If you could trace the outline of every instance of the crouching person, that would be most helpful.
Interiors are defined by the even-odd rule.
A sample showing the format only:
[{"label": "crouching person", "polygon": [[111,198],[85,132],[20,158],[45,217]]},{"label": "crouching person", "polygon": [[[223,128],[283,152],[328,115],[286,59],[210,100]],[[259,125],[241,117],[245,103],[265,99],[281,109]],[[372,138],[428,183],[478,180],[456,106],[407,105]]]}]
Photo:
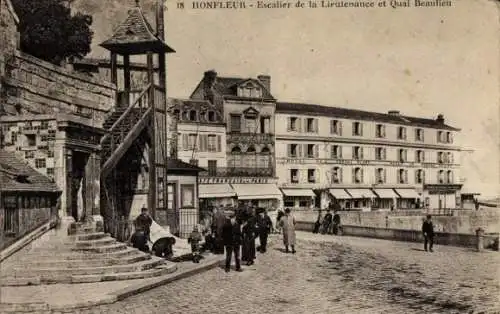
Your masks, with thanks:
[{"label": "crouching person", "polygon": [[202,240],[202,236],[198,230],[198,226],[195,225],[191,234],[189,238],[188,239],[188,243],[192,244],[191,245],[192,257],[193,262],[198,264],[202,257],[201,256],[201,250],[200,243]]}]

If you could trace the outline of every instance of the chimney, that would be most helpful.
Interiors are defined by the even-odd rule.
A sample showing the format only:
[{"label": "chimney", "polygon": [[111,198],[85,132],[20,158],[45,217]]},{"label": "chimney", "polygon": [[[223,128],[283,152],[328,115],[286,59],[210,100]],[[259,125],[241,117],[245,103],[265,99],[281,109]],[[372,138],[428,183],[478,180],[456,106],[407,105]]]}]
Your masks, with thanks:
[{"label": "chimney", "polygon": [[164,0],[157,0],[156,7],[156,24],[157,30],[156,28],[157,35],[161,40],[165,40],[164,20]]},{"label": "chimney", "polygon": [[400,111],[396,110],[392,110],[388,111],[388,114],[394,116],[398,116],[400,115]]},{"label": "chimney", "polygon": [[442,114],[438,114],[436,121],[440,124],[444,124],[445,122],[444,115]]},{"label": "chimney", "polygon": [[213,105],[215,100],[215,95],[213,89],[217,76],[217,72],[214,70],[209,70],[204,73],[203,83],[204,95],[205,100],[209,100]]},{"label": "chimney", "polygon": [[271,93],[271,76],[267,75],[258,75],[257,77],[260,82],[264,85],[269,93]]}]

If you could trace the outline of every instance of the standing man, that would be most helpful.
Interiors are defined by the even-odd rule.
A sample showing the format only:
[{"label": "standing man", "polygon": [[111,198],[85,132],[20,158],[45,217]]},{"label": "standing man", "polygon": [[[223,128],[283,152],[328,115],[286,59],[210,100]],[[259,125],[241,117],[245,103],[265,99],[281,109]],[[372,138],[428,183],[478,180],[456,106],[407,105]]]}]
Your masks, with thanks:
[{"label": "standing man", "polygon": [[257,228],[259,235],[259,239],[260,245],[259,250],[261,253],[265,253],[267,249],[267,242],[268,236],[271,231],[273,226],[272,223],[271,219],[268,215],[266,210],[262,209],[257,219]]},{"label": "standing man", "polygon": [[424,236],[424,247],[425,251],[428,251],[428,243],[429,245],[429,251],[433,253],[434,231],[433,223],[431,220],[431,215],[427,215],[426,219],[423,223],[422,227],[422,231]]},{"label": "standing man", "polygon": [[241,271],[240,258],[240,249],[242,242],[242,238],[241,223],[240,218],[236,219],[233,211],[227,215],[231,218],[227,218],[223,227],[222,232],[223,243],[225,247],[226,253],[225,271],[229,273],[231,263],[232,255],[234,254],[236,266],[236,271]]},{"label": "standing man", "polygon": [[226,217],[223,212],[222,208],[217,208],[215,211],[213,221],[214,226],[213,230],[215,233],[215,244],[214,253],[217,254],[224,254],[223,233],[223,228],[226,221]]},{"label": "standing man", "polygon": [[148,212],[148,209],[144,206],[141,210],[141,214],[137,217],[135,221],[137,231],[138,230],[139,230],[143,231],[147,241],[151,240],[150,239],[150,228],[152,224],[153,221],[151,217]]},{"label": "standing man", "polygon": [[292,254],[296,254],[295,247],[295,242],[296,238],[295,233],[295,218],[292,216],[290,208],[286,208],[285,211],[285,215],[281,218],[280,223],[281,228],[282,226],[283,234],[283,241],[285,248],[286,253],[290,252],[289,251],[289,246],[291,247],[292,253]]}]

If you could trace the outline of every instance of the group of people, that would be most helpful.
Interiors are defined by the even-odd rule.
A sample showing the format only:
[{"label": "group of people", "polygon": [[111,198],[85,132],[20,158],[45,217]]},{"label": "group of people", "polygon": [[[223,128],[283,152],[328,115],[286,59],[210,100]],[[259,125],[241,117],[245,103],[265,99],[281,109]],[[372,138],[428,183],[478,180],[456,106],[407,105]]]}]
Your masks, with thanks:
[{"label": "group of people", "polygon": [[333,234],[338,235],[341,230],[341,222],[340,215],[334,210],[332,216],[331,210],[328,208],[324,217],[322,216],[322,212],[323,211],[319,210],[317,219],[315,223],[313,233],[329,234]]}]

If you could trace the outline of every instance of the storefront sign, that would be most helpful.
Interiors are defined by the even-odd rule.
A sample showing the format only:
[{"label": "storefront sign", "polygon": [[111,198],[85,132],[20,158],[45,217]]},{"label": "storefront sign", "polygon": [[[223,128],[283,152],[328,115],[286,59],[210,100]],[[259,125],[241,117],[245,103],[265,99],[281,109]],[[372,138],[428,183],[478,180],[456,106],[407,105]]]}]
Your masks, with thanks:
[{"label": "storefront sign", "polygon": [[234,177],[218,178],[214,177],[212,178],[198,178],[198,183],[201,184],[221,184],[225,183],[232,184],[259,184],[274,183],[268,178],[252,178]]}]

